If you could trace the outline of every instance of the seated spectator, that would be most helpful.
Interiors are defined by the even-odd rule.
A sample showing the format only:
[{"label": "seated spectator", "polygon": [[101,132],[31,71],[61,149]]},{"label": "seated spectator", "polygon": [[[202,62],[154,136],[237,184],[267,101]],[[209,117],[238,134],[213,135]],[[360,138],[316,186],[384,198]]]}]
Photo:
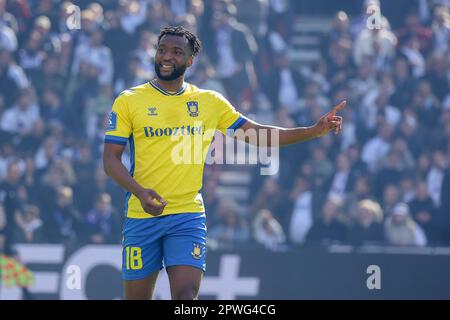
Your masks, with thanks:
[{"label": "seated spectator", "polygon": [[323,207],[320,219],[314,222],[306,237],[306,243],[313,243],[327,245],[334,243],[343,243],[346,241],[347,231],[347,227],[339,218],[339,212],[343,203],[338,197],[329,197]]},{"label": "seated spectator", "polygon": [[257,242],[261,244],[265,247],[269,249],[275,250],[285,243],[286,239],[286,236],[282,227],[280,223],[273,216],[272,212],[266,209],[261,209],[256,216],[253,222],[253,231],[254,237]]},{"label": "seated spectator", "polygon": [[321,46],[320,45],[322,56],[326,55],[329,49],[330,44],[337,40],[341,38],[352,38],[352,35],[350,31],[350,25],[349,18],[346,12],[340,11],[334,15],[330,31],[324,35],[322,37],[320,42]]},{"label": "seated spectator", "polygon": [[300,244],[304,242],[307,234],[313,223],[312,208],[313,203],[312,202],[313,193],[312,193],[308,179],[303,176],[301,176],[296,179],[293,190],[290,195],[290,199],[294,204],[289,226],[289,240],[295,244]]},{"label": "seated spectator", "polygon": [[332,177],[327,184],[329,186],[328,197],[332,197],[345,198],[350,188],[354,183],[356,178],[354,172],[351,167],[351,164],[349,158],[346,154],[342,153],[336,157],[336,170]]},{"label": "seated spectator", "polygon": [[349,243],[356,246],[363,245],[372,245],[370,244],[378,245],[383,244],[384,235],[382,223],[383,215],[382,209],[378,203],[372,200],[365,199],[359,202],[354,223],[349,229],[348,238]]},{"label": "seated spectator", "polygon": [[117,244],[120,240],[120,221],[117,213],[111,205],[111,197],[105,193],[101,193],[98,197],[94,208],[89,211],[86,217],[85,221],[87,228],[87,238],[88,242],[96,244]]},{"label": "seated spectator", "polygon": [[19,228],[18,228],[17,242],[40,243],[44,242],[44,237],[43,222],[40,216],[40,212],[38,207],[32,205],[28,205],[24,210],[23,214],[18,215],[18,222]]},{"label": "seated spectator", "polygon": [[73,193],[71,187],[60,187],[58,191],[56,202],[52,210],[50,210],[44,220],[45,225],[44,226],[45,234],[49,242],[54,243],[61,243],[69,245],[73,245],[78,242],[82,223],[82,218],[80,214],[73,205]]},{"label": "seated spectator", "polygon": [[390,215],[395,207],[401,199],[401,192],[398,186],[394,183],[386,185],[383,189],[382,203],[382,207],[383,211],[386,215]]},{"label": "seated spectator", "polygon": [[411,35],[415,35],[418,39],[420,51],[425,54],[430,48],[432,43],[432,30],[429,28],[421,25],[420,20],[419,14],[415,11],[411,11],[405,16],[404,26],[399,29],[396,33],[399,40],[401,43],[406,38]]},{"label": "seated spectator", "polygon": [[443,4],[435,7],[434,10],[434,18],[431,26],[433,33],[433,49],[443,52],[447,51],[449,49],[449,43],[448,39],[450,38],[450,9],[448,5]]},{"label": "seated spectator", "polygon": [[419,78],[423,76],[425,72],[426,63],[425,58],[422,54],[420,50],[420,44],[417,36],[412,34],[407,37],[402,41],[401,46],[400,52],[407,60],[411,68],[412,74],[414,78]]},{"label": "seated spectator", "polygon": [[391,142],[394,132],[394,128],[390,125],[384,122],[378,129],[378,134],[367,142],[364,146],[362,151],[361,158],[367,165],[369,169],[372,173],[376,171],[380,164],[379,162],[386,156],[389,151],[391,147],[392,142]]},{"label": "seated spectator", "polygon": [[427,242],[425,234],[418,224],[410,217],[408,204],[403,203],[398,203],[394,208],[391,215],[386,220],[384,225],[386,241],[389,245],[400,246],[425,246]]},{"label": "seated spectator", "polygon": [[418,224],[424,231],[429,243],[434,245],[438,240],[439,236],[436,229],[437,221],[437,215],[438,213],[428,192],[426,182],[420,181],[417,185],[415,195],[413,199],[409,204],[412,216]]},{"label": "seated spectator", "polygon": [[99,83],[103,85],[111,84],[114,71],[113,60],[111,50],[103,44],[103,31],[99,29],[92,32],[90,36],[89,43],[85,45],[83,44],[79,45],[75,50],[74,61],[72,67],[72,75],[77,76],[80,71],[81,65],[83,62],[87,63],[92,67],[97,69]]},{"label": "seated spectator", "polygon": [[30,134],[32,130],[34,123],[38,121],[39,117],[39,107],[33,100],[33,95],[31,91],[27,89],[22,91],[16,101],[16,104],[12,107],[6,110],[0,120],[0,128],[5,131],[22,136]]},{"label": "seated spectator", "polygon": [[241,218],[236,211],[233,210],[226,212],[221,221],[210,229],[208,237],[212,240],[216,242],[221,246],[226,247],[232,247],[239,244],[247,242],[250,238],[250,233],[249,228],[245,219]]},{"label": "seated spectator", "polygon": [[375,61],[376,69],[381,70],[386,67],[387,63],[394,57],[397,40],[396,36],[389,30],[389,21],[384,17],[382,17],[380,27],[371,30],[367,28],[363,29],[357,36],[354,43],[353,52],[355,63],[358,65],[362,63],[363,57],[368,56],[372,57]]},{"label": "seated spectator", "polygon": [[441,218],[442,222],[441,229],[443,241],[446,245],[450,244],[450,197],[448,196],[450,193],[450,168],[447,168],[444,174],[440,195],[441,195]]},{"label": "seated spectator", "polygon": [[448,78],[448,72],[450,65],[448,62],[448,56],[441,52],[434,52],[428,56],[427,61],[427,71],[425,75],[425,79],[431,84],[431,88],[435,96],[441,101],[442,101],[448,93],[450,82]]}]

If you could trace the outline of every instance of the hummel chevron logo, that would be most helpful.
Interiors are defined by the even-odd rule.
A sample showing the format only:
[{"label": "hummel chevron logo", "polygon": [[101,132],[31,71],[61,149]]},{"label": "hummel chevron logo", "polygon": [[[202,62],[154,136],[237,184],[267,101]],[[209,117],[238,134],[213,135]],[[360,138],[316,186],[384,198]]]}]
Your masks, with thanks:
[{"label": "hummel chevron logo", "polygon": [[156,116],[158,115],[156,111],[158,109],[155,107],[148,107],[148,112],[149,110],[148,116]]}]

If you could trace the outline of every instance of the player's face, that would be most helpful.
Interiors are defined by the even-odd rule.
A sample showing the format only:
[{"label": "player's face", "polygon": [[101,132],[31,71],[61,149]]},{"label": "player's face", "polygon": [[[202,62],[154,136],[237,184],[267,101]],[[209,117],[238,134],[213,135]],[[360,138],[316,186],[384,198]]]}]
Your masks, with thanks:
[{"label": "player's face", "polygon": [[190,67],[192,63],[192,54],[187,40],[181,36],[167,35],[160,39],[155,57],[155,71],[159,79],[168,81],[176,79],[184,75],[186,68]]}]

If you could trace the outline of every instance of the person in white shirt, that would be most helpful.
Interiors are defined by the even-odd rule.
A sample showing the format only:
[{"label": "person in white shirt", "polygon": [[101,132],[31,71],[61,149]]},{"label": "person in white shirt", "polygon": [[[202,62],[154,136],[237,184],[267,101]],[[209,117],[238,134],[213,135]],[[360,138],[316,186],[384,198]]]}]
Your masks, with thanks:
[{"label": "person in white shirt", "polygon": [[391,140],[393,133],[393,127],[385,122],[384,124],[379,127],[377,136],[376,136],[371,139],[364,145],[361,156],[362,161],[366,163],[368,167],[369,171],[374,172],[376,171],[380,160],[387,155],[391,147]]},{"label": "person in white shirt", "polygon": [[103,44],[103,31],[99,29],[91,33],[91,35],[88,44],[81,44],[76,48],[72,68],[72,75],[78,75],[81,63],[85,62],[96,67],[98,71],[99,76],[98,80],[101,85],[111,84],[113,76],[113,60],[111,50]]},{"label": "person in white shirt", "polygon": [[393,209],[392,214],[388,217],[386,219],[384,226],[386,239],[388,244],[398,246],[425,246],[427,243],[427,239],[425,234],[421,227],[411,218],[408,205],[404,203],[398,203]]},{"label": "person in white shirt", "polygon": [[308,232],[312,226],[313,222],[312,211],[312,192],[309,187],[309,183],[307,179],[303,177],[297,178],[293,192],[291,193],[291,197],[294,202],[294,206],[290,223],[289,232],[289,238],[291,242],[295,244],[299,244],[303,243]]},{"label": "person in white shirt", "polygon": [[32,101],[31,92],[28,90],[23,90],[17,100],[15,105],[5,111],[0,121],[0,128],[5,131],[11,133],[22,135],[27,135],[31,133],[33,128],[35,124],[39,119],[39,106]]}]

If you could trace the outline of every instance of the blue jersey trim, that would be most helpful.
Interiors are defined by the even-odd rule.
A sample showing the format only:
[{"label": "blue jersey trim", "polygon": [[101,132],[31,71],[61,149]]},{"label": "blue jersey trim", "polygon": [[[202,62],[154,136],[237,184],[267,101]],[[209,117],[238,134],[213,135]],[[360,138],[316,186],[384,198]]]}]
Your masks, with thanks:
[{"label": "blue jersey trim", "polygon": [[106,135],[104,141],[106,143],[122,145],[126,145],[126,144],[128,140],[127,138],[120,137],[116,136]]},{"label": "blue jersey trim", "polygon": [[187,87],[187,83],[185,82],[183,82],[183,84],[180,90],[174,93],[171,93],[162,88],[157,85],[156,80],[156,79],[149,81],[149,84],[155,89],[159,92],[167,96],[177,96],[182,95],[185,91]]},{"label": "blue jersey trim", "polygon": [[228,129],[234,130],[238,129],[247,122],[247,118],[243,117],[245,116],[240,116]]},{"label": "blue jersey trim", "polygon": [[[134,176],[135,166],[135,146],[133,134],[129,137],[129,139],[128,140],[130,144],[130,170],[129,172],[132,177]],[[128,203],[131,196],[131,192],[127,192],[125,198],[125,216],[127,216],[128,210]]]}]

